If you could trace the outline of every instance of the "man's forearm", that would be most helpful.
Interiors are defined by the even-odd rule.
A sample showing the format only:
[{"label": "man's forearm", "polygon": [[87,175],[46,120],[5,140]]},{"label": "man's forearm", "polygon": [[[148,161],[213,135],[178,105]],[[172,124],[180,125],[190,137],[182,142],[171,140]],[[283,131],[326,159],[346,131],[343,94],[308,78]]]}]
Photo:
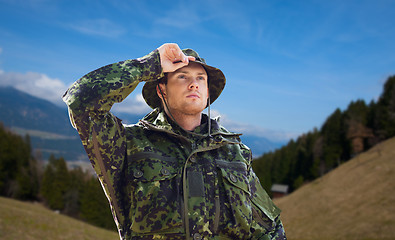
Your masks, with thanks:
[{"label": "man's forearm", "polygon": [[114,103],[123,101],[135,88],[140,81],[146,81],[155,80],[163,76],[161,67],[159,54],[157,50],[156,50],[141,58],[130,60],[122,61],[102,67],[87,74],[73,84],[67,91],[63,97],[63,101],[67,104],[74,114],[79,115],[87,111],[109,111]]}]

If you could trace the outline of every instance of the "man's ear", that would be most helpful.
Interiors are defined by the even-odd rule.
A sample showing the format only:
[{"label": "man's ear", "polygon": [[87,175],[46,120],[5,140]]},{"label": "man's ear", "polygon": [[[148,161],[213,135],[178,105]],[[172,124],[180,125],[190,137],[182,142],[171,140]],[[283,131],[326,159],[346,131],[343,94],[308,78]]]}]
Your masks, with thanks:
[{"label": "man's ear", "polygon": [[159,83],[156,88],[156,91],[159,98],[163,100],[162,97],[162,96],[166,98],[166,93],[164,85],[165,84]]}]

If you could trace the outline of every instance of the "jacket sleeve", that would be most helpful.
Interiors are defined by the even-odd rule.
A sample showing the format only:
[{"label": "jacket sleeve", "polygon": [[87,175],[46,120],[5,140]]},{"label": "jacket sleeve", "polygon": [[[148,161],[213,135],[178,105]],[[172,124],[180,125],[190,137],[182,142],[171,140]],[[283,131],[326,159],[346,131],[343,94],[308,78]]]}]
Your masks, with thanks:
[{"label": "jacket sleeve", "polygon": [[73,127],[77,129],[83,145],[96,172],[109,201],[114,218],[119,230],[120,236],[124,235],[128,228],[128,215],[130,203],[129,194],[125,194],[125,175],[126,143],[125,130],[120,120],[109,112],[113,104],[123,100],[135,89],[139,82],[156,80],[163,77],[159,54],[157,49],[146,56],[138,59],[122,61],[102,67],[89,73],[78,80],[67,90],[63,97],[63,101],[68,105],[70,118]]},{"label": "jacket sleeve", "polygon": [[280,219],[280,214],[281,210],[275,205],[269,196],[263,188],[258,178],[250,165],[249,172],[249,178],[251,194],[251,200],[255,209],[253,212],[254,224],[258,224],[259,226],[264,228],[267,232],[264,236],[258,239],[262,239],[285,240],[286,237],[283,225]]},{"label": "jacket sleeve", "polygon": [[139,82],[156,80],[164,75],[160,63],[160,59],[158,50],[156,50],[142,58],[131,60],[122,61],[102,67],[87,74],[73,84],[66,92],[63,97],[63,101],[65,102],[75,115],[81,115],[87,112],[99,114],[104,114],[110,110],[113,104],[122,101],[135,89]]}]

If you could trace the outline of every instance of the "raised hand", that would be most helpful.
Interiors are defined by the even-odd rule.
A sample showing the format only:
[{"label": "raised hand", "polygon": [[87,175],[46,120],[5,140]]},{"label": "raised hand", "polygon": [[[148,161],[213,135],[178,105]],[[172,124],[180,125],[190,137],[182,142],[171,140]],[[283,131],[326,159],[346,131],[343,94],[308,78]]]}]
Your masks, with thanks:
[{"label": "raised hand", "polygon": [[173,72],[180,68],[181,68],[189,64],[189,61],[195,61],[195,58],[191,56],[186,56],[181,50],[177,44],[173,43],[166,43],[159,47],[158,50],[160,55],[161,63],[162,68],[163,72]]}]

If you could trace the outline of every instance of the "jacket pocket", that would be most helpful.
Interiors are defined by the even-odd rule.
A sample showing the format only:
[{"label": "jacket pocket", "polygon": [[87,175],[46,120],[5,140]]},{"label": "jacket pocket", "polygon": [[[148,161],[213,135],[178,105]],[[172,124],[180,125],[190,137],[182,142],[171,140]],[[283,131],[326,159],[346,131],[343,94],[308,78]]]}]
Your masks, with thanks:
[{"label": "jacket pocket", "polygon": [[263,228],[265,232],[271,232],[275,228],[276,224],[276,219],[279,215],[281,211],[273,202],[261,185],[257,177],[253,174],[255,176],[250,185],[252,190],[251,193],[251,198],[253,209],[253,214],[254,222],[258,224],[259,228]]},{"label": "jacket pocket", "polygon": [[133,189],[131,195],[132,200],[131,213],[131,231],[138,233],[161,232],[171,233],[173,228],[176,233],[182,224],[180,201],[180,177],[178,165],[176,159],[162,156],[150,153],[140,153],[129,157],[129,166],[128,171],[129,179],[133,179],[131,182]]},{"label": "jacket pocket", "polygon": [[222,166],[220,168],[223,179],[225,190],[225,204],[230,206],[233,217],[233,224],[232,228],[242,232],[250,232],[250,225],[252,220],[252,216],[249,186],[245,171],[244,169],[226,168]]}]

